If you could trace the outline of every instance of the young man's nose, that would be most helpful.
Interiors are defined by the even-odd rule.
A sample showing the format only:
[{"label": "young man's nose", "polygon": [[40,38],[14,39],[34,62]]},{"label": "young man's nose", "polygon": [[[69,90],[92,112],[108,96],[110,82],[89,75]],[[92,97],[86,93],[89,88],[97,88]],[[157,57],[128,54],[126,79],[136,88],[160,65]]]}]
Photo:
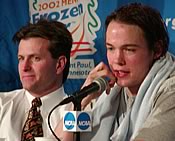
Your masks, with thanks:
[{"label": "young man's nose", "polygon": [[124,65],[125,61],[124,58],[124,54],[122,50],[116,50],[114,55],[115,63],[119,64],[120,65]]}]

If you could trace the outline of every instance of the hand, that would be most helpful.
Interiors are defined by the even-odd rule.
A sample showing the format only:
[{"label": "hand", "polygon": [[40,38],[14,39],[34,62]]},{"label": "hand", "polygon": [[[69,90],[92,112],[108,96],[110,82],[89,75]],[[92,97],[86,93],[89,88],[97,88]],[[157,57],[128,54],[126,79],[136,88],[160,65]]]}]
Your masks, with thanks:
[{"label": "hand", "polygon": [[[89,74],[82,87],[82,88],[86,86],[87,86],[93,82],[93,80],[99,77],[109,78],[107,79],[109,79],[108,83],[109,85],[107,86],[106,93],[109,94],[111,89],[114,85],[116,81],[116,78],[115,77],[110,70],[107,65],[102,62],[98,64]],[[81,103],[82,107],[83,110],[91,101],[91,100],[96,98],[100,96],[102,94],[100,93],[96,93],[89,95],[85,98],[83,99]]]}]

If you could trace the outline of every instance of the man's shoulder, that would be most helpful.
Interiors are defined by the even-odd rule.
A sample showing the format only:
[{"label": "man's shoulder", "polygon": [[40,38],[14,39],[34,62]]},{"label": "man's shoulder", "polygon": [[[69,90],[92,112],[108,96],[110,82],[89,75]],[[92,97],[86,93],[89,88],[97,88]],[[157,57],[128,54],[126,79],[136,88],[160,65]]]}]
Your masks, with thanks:
[{"label": "man's shoulder", "polygon": [[23,89],[18,89],[16,90],[15,90],[7,92],[0,92],[0,101],[8,101],[14,99],[14,98],[22,96],[22,92],[23,93],[26,91]]},{"label": "man's shoulder", "polygon": [[5,92],[0,92],[0,96],[5,95],[13,95],[26,91],[23,89],[18,89],[14,90]]}]

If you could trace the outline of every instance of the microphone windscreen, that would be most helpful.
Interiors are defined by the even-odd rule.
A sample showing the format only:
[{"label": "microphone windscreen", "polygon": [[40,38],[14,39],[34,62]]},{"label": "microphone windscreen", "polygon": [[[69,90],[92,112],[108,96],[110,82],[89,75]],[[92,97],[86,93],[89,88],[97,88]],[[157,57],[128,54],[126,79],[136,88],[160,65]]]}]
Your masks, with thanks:
[{"label": "microphone windscreen", "polygon": [[106,90],[108,85],[108,81],[104,78],[103,77],[99,77],[92,82],[94,82],[98,84],[99,88],[98,92],[102,93],[102,92]]}]

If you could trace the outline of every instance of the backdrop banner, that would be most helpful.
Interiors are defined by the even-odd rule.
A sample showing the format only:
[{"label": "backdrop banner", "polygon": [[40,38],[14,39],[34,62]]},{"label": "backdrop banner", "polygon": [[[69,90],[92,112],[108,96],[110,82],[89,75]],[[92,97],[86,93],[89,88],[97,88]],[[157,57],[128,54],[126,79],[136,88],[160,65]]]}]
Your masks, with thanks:
[{"label": "backdrop banner", "polygon": [[[10,3],[6,2],[6,0],[1,0],[5,8],[1,8],[1,10],[8,9],[7,12],[1,12],[1,19],[4,19],[4,17],[8,17],[9,21],[11,20],[11,25],[19,25],[9,29],[9,27],[5,29],[3,27],[5,23],[2,20],[0,23],[1,28],[0,29],[1,36],[0,45],[0,54],[2,59],[0,59],[0,91],[5,90],[7,91],[13,89],[18,88],[20,85],[17,68],[17,59],[16,55],[17,51],[14,46],[11,40],[12,34],[22,25],[28,21],[32,23],[36,23],[40,18],[45,18],[51,20],[55,20],[63,22],[71,33],[73,37],[73,47],[71,53],[71,61],[70,70],[69,74],[68,79],[64,84],[65,90],[68,94],[72,94],[74,91],[79,90],[85,79],[91,70],[101,61],[105,62],[107,65],[106,52],[104,38],[104,23],[107,16],[115,9],[119,7],[124,4],[132,2],[140,2],[151,6],[159,10],[164,20],[168,30],[170,37],[170,44],[169,51],[175,54],[175,12],[173,12],[175,7],[175,1],[171,0],[165,1],[167,0],[30,0],[26,1],[20,0],[16,0],[15,3],[17,7],[14,6],[13,0],[7,0],[12,2]],[[23,12],[21,13],[22,9],[26,12]],[[9,12],[12,15],[8,15]],[[8,78],[8,81],[5,79]]]},{"label": "backdrop banner", "polygon": [[25,3],[23,0],[1,0],[0,5],[0,91],[9,91],[15,89],[22,87],[21,86],[19,78],[17,64],[18,66],[17,55],[17,45],[16,45],[12,42],[12,38],[14,34],[21,26],[26,24],[29,20],[29,12],[27,0]]}]

